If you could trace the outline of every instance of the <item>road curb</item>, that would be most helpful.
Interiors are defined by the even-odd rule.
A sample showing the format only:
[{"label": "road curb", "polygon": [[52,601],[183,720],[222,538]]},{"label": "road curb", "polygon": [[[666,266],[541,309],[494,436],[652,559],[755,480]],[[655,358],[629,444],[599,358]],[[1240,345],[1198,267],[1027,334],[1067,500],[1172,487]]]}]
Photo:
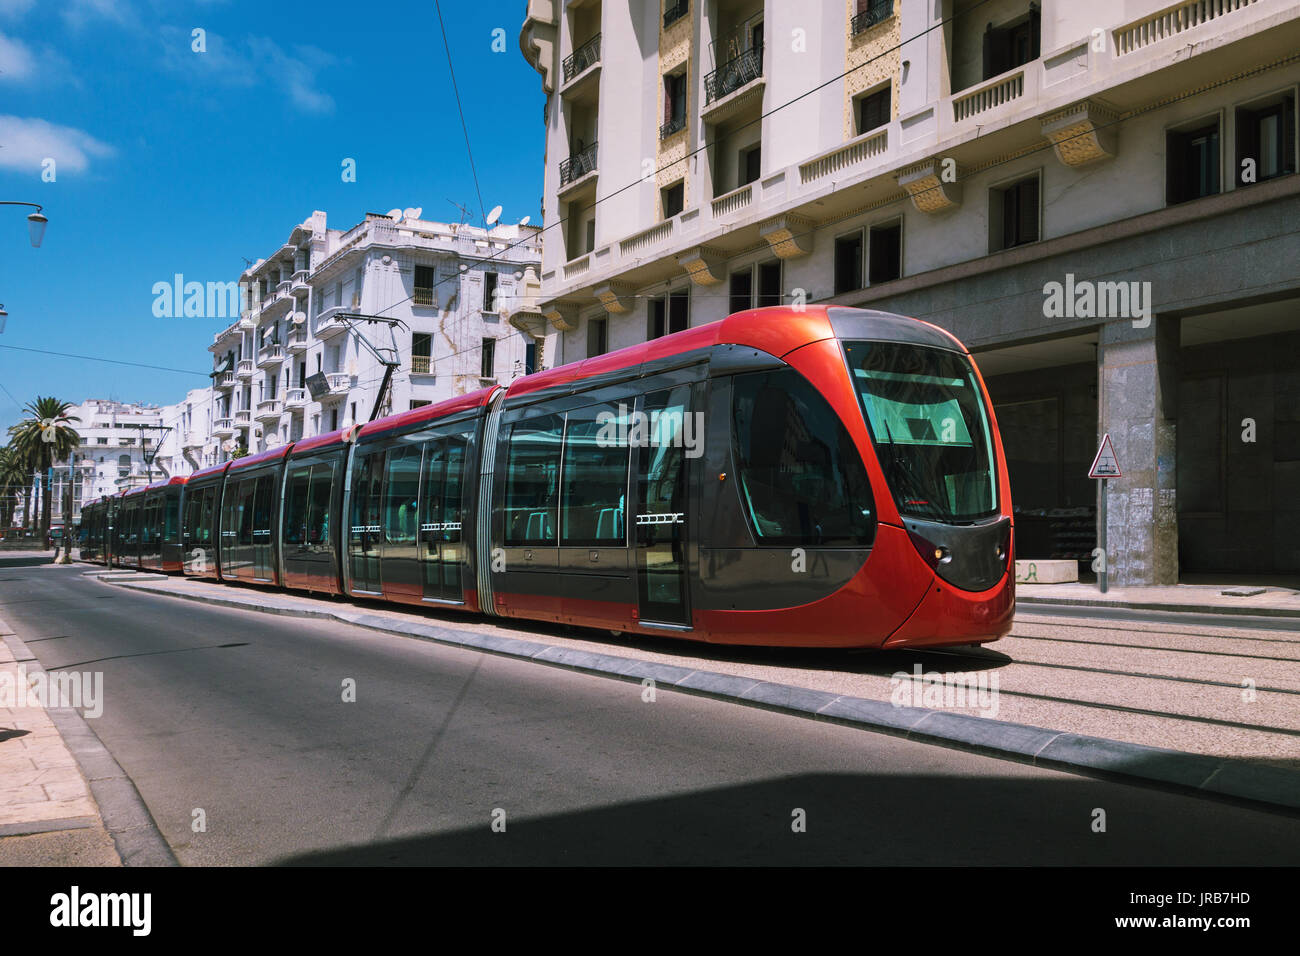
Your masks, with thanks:
[{"label": "road curb", "polygon": [[341,608],[316,610],[276,607],[241,597],[186,594],[134,581],[100,578],[113,586],[208,604],[283,615],[330,619],[394,635],[415,637],[463,649],[476,650],[590,674],[646,683],[707,697],[840,724],[1038,766],[1161,788],[1300,816],[1300,772],[955,713],[915,707],[894,706],[891,702],[833,694],[819,690],[538,642],[459,630],[423,621],[406,622]]},{"label": "road curb", "polygon": [[[105,829],[112,839],[123,866],[179,866],[178,862],[134,784],[104,745],[86,719],[74,708],[46,708],[46,713],[76,761],[96,804]],[[44,669],[17,633],[2,635],[15,657],[23,661],[29,674],[45,673]]]},{"label": "road curb", "polygon": [[1148,602],[1130,602],[1108,601],[1079,598],[1052,598],[1024,597],[1017,594],[1016,605],[1034,605],[1085,607],[1109,609],[1141,610],[1193,614],[1257,617],[1275,617],[1300,618],[1300,609],[1281,608],[1237,607],[1225,605],[1212,605],[1202,606]]}]

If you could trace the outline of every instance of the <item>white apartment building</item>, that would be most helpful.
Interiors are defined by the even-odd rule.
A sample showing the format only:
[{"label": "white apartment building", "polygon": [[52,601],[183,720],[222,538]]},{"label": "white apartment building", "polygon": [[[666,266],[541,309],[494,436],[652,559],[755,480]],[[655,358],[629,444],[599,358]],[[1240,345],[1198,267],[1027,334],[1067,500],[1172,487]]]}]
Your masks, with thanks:
[{"label": "white apartment building", "polygon": [[[157,481],[168,475],[160,466],[159,450],[164,431],[165,410],[159,406],[102,399],[89,399],[69,409],[68,414],[80,421],[73,426],[81,438],[72,463],[79,478],[73,485],[74,521],[79,519],[82,503],[147,484],[150,479]],[[55,523],[62,524],[68,476],[68,464],[56,463],[53,470],[52,501],[52,517]],[[39,515],[39,485],[33,495],[33,513]]]},{"label": "white apartment building", "polygon": [[216,391],[212,385],[203,388],[189,390],[184,400],[162,408],[162,423],[165,429],[160,440],[155,469],[167,478],[187,474],[216,463],[221,452],[220,445],[212,431]]},{"label": "white apartment building", "polygon": [[528,0],[520,43],[546,94],[545,228],[538,310],[560,336],[561,360],[572,361],[764,304],[809,302],[878,308],[927,319],[951,330],[973,349],[990,388],[1010,461],[1019,557],[1090,559],[1097,537],[1097,490],[1086,474],[1101,433],[1111,433],[1125,478],[1110,482],[1108,532],[1112,578],[1121,584],[1168,584],[1193,571],[1296,575],[1300,567],[1300,176],[1296,176],[1300,6],[1293,0],[808,0]]},{"label": "white apartment building", "polygon": [[[542,253],[538,227],[499,224],[489,229],[421,220],[417,209],[389,215],[371,214],[348,230],[330,229],[321,210],[293,229],[280,249],[246,269],[240,279],[246,297],[240,319],[214,337],[214,397],[211,429],[220,462],[242,449],[250,453],[464,393],[551,365],[546,356],[557,335],[536,310],[535,298]],[[378,410],[374,409],[386,368],[384,360],[397,362],[388,392]],[[382,316],[399,324],[359,320],[357,315]]]}]

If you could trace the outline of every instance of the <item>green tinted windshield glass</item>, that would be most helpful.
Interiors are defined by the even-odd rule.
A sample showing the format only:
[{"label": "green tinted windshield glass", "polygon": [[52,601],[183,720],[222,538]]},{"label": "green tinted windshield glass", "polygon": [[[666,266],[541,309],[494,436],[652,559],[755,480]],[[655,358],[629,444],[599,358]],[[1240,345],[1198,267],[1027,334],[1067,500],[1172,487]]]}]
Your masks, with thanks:
[{"label": "green tinted windshield glass", "polygon": [[950,521],[968,521],[987,516],[997,511],[996,482],[990,429],[982,395],[968,360],[958,353],[898,343],[848,342],[845,349],[855,388],[859,395],[884,473],[889,481],[899,512],[923,518]]}]

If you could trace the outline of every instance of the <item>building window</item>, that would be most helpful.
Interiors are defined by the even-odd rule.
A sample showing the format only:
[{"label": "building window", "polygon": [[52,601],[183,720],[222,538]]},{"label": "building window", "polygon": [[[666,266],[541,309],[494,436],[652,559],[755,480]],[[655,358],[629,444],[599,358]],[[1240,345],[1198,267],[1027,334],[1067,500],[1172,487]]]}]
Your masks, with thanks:
[{"label": "building window", "polygon": [[891,117],[891,89],[888,85],[879,90],[862,96],[856,101],[857,134],[860,135],[888,124]]},{"label": "building window", "polygon": [[1007,185],[990,190],[990,251],[997,251],[1037,241],[1039,237],[1039,178],[1037,174]]},{"label": "building window", "polygon": [[685,128],[686,102],[686,87],[687,75],[684,71],[664,76],[664,111],[660,134],[661,140]]},{"label": "building window", "polygon": [[413,299],[415,305],[430,306],[434,304],[435,271],[434,267],[417,265],[414,269],[414,292]]},{"label": "building window", "polygon": [[752,270],[746,268],[744,271],[732,273],[730,279],[729,313],[734,313],[752,308],[753,277]]},{"label": "building window", "polygon": [[983,78],[987,80],[1038,58],[1040,54],[1041,16],[1038,5],[1031,3],[1026,15],[995,29],[989,22],[983,37]]},{"label": "building window", "polygon": [[684,181],[680,181],[661,190],[663,213],[663,219],[669,219],[683,211],[684,205]]},{"label": "building window", "polygon": [[689,5],[688,0],[666,0],[663,18],[663,25],[665,29],[688,13]]},{"label": "building window", "polygon": [[834,293],[838,295],[862,288],[863,265],[863,232],[859,230],[849,235],[837,238],[835,242],[834,263]]},{"label": "building window", "polygon": [[495,346],[496,342],[495,338],[483,338],[481,341],[481,371],[480,373],[482,378],[495,378],[496,373],[495,368]]},{"label": "building window", "polygon": [[411,400],[409,404],[410,411],[412,410],[432,404],[429,400]]},{"label": "building window", "polygon": [[1167,203],[1171,205],[1220,193],[1220,143],[1219,122],[1217,118],[1210,123],[1182,131],[1168,131],[1166,135]]},{"label": "building window", "polygon": [[758,288],[757,307],[776,306],[781,305],[783,300],[781,262],[779,260],[760,264],[757,268],[757,284]]},{"label": "building window", "polygon": [[647,338],[652,339],[687,329],[689,325],[689,293],[685,290],[673,292],[668,296],[652,299],[649,307]]},{"label": "building window", "polygon": [[497,311],[499,308],[496,301],[498,284],[498,273],[492,271],[484,272],[484,290],[482,310],[487,311]]},{"label": "building window", "polygon": [[534,342],[528,342],[525,347],[524,374],[527,375],[537,371],[537,344]]},{"label": "building window", "polygon": [[607,318],[594,318],[587,321],[587,357],[597,356],[608,352],[607,331]]},{"label": "building window", "polygon": [[109,442],[107,437],[97,437],[96,441],[98,445],[107,445]]},{"label": "building window", "polygon": [[337,430],[339,426],[338,417],[338,409],[336,408],[331,410],[331,419],[330,430],[333,431]]},{"label": "building window", "polygon": [[868,280],[872,285],[900,278],[902,274],[901,255],[901,239],[902,223],[900,219],[890,223],[874,226],[869,231],[869,257]]},{"label": "building window", "polygon": [[431,334],[415,332],[412,337],[411,372],[415,374],[429,374],[431,370]]},{"label": "building window", "polygon": [[759,178],[761,166],[761,143],[741,152],[739,158],[739,186],[745,186]]},{"label": "building window", "polygon": [[1236,109],[1237,186],[1247,185],[1296,172],[1295,97],[1289,93],[1268,105]]}]

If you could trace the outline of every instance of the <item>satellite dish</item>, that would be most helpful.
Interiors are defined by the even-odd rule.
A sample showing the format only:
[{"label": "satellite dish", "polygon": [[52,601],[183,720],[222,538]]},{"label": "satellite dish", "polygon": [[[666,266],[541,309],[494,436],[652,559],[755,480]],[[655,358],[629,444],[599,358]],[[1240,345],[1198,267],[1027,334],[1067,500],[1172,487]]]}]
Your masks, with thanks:
[{"label": "satellite dish", "polygon": [[393,208],[387,214],[387,216],[395,221],[400,221],[403,215],[403,210],[399,208]]},{"label": "satellite dish", "polygon": [[412,207],[404,210],[404,216],[409,219],[413,219],[418,220],[422,213],[422,207]]},{"label": "satellite dish", "polygon": [[498,204],[489,212],[486,221],[489,226],[495,225],[499,219],[502,213],[502,207]]},{"label": "satellite dish", "polygon": [[522,226],[527,225],[530,221],[530,216],[524,216],[517,225]]},{"label": "satellite dish", "polygon": [[294,325],[302,325],[306,320],[306,313],[299,311],[292,313],[291,320]]}]

